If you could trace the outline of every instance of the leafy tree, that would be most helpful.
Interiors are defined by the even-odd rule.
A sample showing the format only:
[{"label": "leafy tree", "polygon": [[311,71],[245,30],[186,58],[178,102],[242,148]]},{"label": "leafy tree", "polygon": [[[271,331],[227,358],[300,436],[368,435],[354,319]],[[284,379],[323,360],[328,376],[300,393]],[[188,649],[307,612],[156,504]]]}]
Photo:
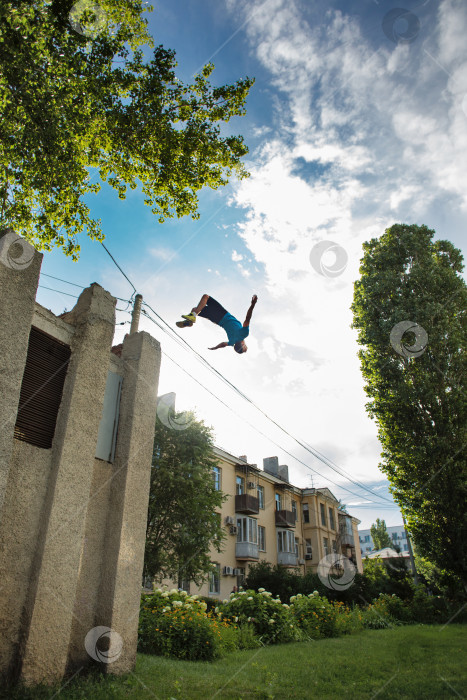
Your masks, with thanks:
[{"label": "leafy tree", "polygon": [[[447,240],[432,240],[435,232],[423,226],[397,224],[388,229],[382,237],[365,243],[360,279],[356,281],[352,308],[354,315],[353,327],[359,330],[358,342],[362,347],[359,354],[368,397],[367,411],[378,422],[379,438],[383,447],[381,469],[388,475],[391,491],[405,516],[409,530],[421,555],[467,583],[467,469],[466,465],[467,429],[467,402],[463,382],[467,374],[467,287],[461,276],[463,261],[461,253]],[[413,331],[404,332],[404,328],[411,323]]]},{"label": "leafy tree", "polygon": [[220,491],[215,489],[212,470],[217,463],[212,450],[213,445],[211,431],[202,421],[196,421],[193,413],[176,414],[171,410],[169,423],[186,425],[185,429],[169,428],[158,419],[156,423],[150,489],[144,568],[144,577],[166,577],[176,580],[193,580],[198,584],[202,582],[212,568],[209,552],[211,545],[220,550],[225,535],[221,525],[220,516],[216,511],[227,497]]},{"label": "leafy tree", "polygon": [[381,520],[377,517],[376,523],[371,525],[370,532],[376,550],[382,549],[386,547],[393,547],[391,539],[387,531],[385,520]]},{"label": "leafy tree", "polygon": [[191,85],[185,85],[175,76],[175,53],[158,46],[147,60],[142,46],[155,47],[148,33],[141,0],[78,0],[3,0],[0,6],[0,109],[2,116],[0,131],[0,230],[9,227],[35,244],[36,248],[48,250],[57,245],[76,260],[79,252],[78,234],[85,230],[92,239],[104,240],[100,221],[93,218],[84,196],[100,191],[99,178],[116,190],[120,199],[125,199],[127,190],[141,186],[146,202],[161,223],[166,217],[189,215],[198,219],[198,191],[206,185],[214,189],[226,184],[233,172],[241,179],[248,175],[240,159],[248,152],[241,136],[221,135],[220,127],[234,116],[245,114],[245,101],[253,81],[247,78],[221,87],[212,87],[208,79],[215,66],[207,64]]}]

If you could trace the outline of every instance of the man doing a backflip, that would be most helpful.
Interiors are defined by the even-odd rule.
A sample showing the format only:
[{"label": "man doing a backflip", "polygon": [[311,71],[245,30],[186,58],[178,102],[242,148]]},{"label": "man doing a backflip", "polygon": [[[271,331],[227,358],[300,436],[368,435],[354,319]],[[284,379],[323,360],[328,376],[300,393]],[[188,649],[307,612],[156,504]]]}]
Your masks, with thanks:
[{"label": "man doing a backflip", "polygon": [[215,324],[221,326],[226,331],[228,338],[228,342],[221,342],[216,346],[208,349],[213,350],[229,346],[233,346],[236,352],[240,354],[246,352],[247,347],[243,339],[249,335],[249,325],[254,307],[257,301],[257,295],[253,296],[243,325],[218,302],[209,295],[204,294],[199,303],[190,313],[182,316],[185,320],[177,322],[176,325],[181,328],[192,326],[196,321],[196,316],[201,316],[208,319]]}]

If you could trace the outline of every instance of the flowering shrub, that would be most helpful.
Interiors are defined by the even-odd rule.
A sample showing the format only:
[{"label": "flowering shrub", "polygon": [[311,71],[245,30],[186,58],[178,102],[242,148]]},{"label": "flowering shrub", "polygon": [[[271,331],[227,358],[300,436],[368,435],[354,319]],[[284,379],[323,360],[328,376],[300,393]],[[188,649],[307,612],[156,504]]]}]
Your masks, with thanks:
[{"label": "flowering shrub", "polygon": [[222,634],[219,622],[210,618],[206,614],[207,605],[196,596],[189,596],[186,592],[173,589],[169,591],[165,589],[156,588],[153,594],[143,595],[140,613],[138,647],[140,651],[190,660],[211,660],[220,656],[222,652]]},{"label": "flowering shrub", "polygon": [[140,612],[138,650],[143,652],[189,660],[213,660],[227,652],[239,649],[255,648],[261,644],[254,634],[254,628],[249,624],[240,629],[235,620],[231,620],[227,615],[220,616],[217,610],[208,612],[206,602],[196,595],[190,596],[184,591],[156,588],[153,594],[143,594]]},{"label": "flowering shrub", "polygon": [[230,599],[224,601],[216,610],[222,620],[226,615],[241,628],[248,624],[253,625],[255,632],[263,644],[270,643],[282,643],[300,639],[302,636],[290,611],[289,605],[281,603],[280,598],[273,599],[271,593],[260,588],[257,593],[253,590],[239,591],[230,595]]},{"label": "flowering shrub", "polygon": [[326,598],[319,595],[318,590],[306,596],[300,594],[290,597],[291,610],[300,628],[305,632],[307,636],[314,639],[322,637],[329,637],[336,636],[340,631],[338,623],[339,616],[343,615],[344,609],[342,604],[336,605],[330,602]]}]

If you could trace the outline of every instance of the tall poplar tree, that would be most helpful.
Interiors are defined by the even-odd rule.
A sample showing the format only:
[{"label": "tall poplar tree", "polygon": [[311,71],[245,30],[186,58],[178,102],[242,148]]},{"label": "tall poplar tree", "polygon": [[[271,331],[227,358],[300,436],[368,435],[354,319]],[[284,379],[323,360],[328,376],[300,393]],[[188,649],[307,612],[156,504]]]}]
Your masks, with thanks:
[{"label": "tall poplar tree", "polygon": [[92,216],[87,195],[99,192],[102,180],[115,189],[120,199],[125,199],[128,188],[141,187],[146,203],[160,222],[168,217],[189,215],[198,219],[198,191],[206,186],[216,189],[225,184],[234,173],[241,179],[248,175],[240,159],[248,152],[242,137],[230,134],[226,125],[233,116],[245,114],[245,101],[253,81],[247,78],[225,86],[213,87],[208,80],[215,66],[207,64],[190,84],[183,84],[175,75],[176,62],[174,51],[154,46],[143,15],[145,2],[137,0],[1,0],[0,11],[0,230],[10,228],[33,243],[39,249],[49,250],[57,245],[76,260],[79,252],[79,234],[85,231],[92,239],[103,240],[101,222]]},{"label": "tall poplar tree", "polygon": [[463,259],[459,250],[446,240],[434,240],[435,232],[424,226],[395,224],[380,237],[365,243],[360,269],[361,277],[355,283],[353,307],[353,327],[358,329],[359,355],[368,398],[367,409],[378,425],[380,441],[383,447],[381,468],[388,476],[391,491],[404,516],[419,553],[446,571],[456,575],[467,587],[467,403],[465,385],[467,374],[467,287],[462,277]]}]

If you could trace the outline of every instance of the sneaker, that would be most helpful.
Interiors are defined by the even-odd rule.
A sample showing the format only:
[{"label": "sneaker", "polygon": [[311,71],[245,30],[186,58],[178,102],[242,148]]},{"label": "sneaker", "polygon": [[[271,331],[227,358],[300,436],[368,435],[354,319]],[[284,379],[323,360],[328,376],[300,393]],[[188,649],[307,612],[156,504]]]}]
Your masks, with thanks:
[{"label": "sneaker", "polygon": [[189,327],[193,325],[193,322],[186,320],[184,321],[180,321],[176,322],[176,326],[180,328]]},{"label": "sneaker", "polygon": [[192,323],[192,324],[196,322],[196,315],[190,312],[190,313],[186,315],[182,315],[182,318],[184,318],[188,321]]}]

